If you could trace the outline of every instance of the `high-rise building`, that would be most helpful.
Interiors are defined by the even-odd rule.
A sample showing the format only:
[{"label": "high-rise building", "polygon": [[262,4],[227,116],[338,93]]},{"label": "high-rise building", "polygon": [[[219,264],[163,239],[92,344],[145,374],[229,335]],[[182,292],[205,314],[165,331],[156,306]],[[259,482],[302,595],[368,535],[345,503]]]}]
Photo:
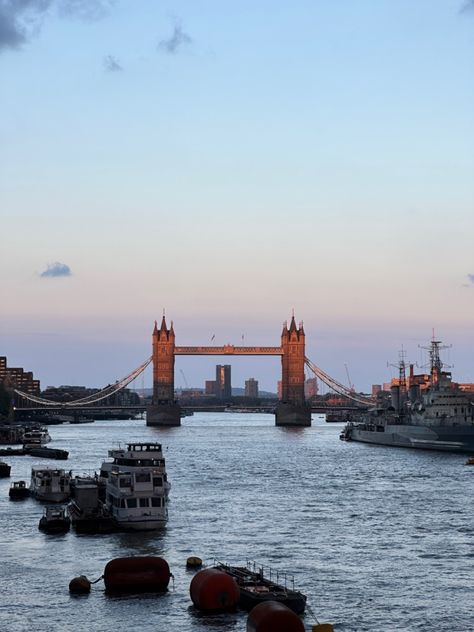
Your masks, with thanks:
[{"label": "high-rise building", "polygon": [[309,399],[314,397],[318,395],[318,382],[316,377],[312,377],[314,378],[310,378],[305,381],[305,395],[306,399]]},{"label": "high-rise building", "polygon": [[0,359],[0,382],[4,382],[8,386],[15,388],[27,393],[38,395],[40,394],[40,381],[33,378],[33,373],[29,371],[25,371],[23,368],[15,367],[8,368],[7,363],[7,358],[3,355]]},{"label": "high-rise building", "polygon": [[378,393],[380,393],[382,390],[382,385],[380,384],[373,384],[372,387],[371,391],[372,397],[376,397]]},{"label": "high-rise building", "polygon": [[258,398],[258,381],[253,378],[249,378],[249,379],[245,381],[245,396],[251,398]]},{"label": "high-rise building", "polygon": [[206,380],[205,383],[205,394],[208,395],[215,395],[216,393],[216,381],[214,380]]},{"label": "high-rise building", "polygon": [[216,395],[219,399],[224,400],[228,400],[232,397],[231,376],[231,365],[216,365]]}]

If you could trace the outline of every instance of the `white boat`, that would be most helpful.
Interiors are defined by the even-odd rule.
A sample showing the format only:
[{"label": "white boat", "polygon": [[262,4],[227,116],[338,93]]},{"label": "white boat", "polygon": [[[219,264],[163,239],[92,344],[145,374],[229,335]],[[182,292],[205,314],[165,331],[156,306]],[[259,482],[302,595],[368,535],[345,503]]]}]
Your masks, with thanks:
[{"label": "white boat", "polygon": [[163,456],[162,445],[159,443],[128,443],[125,448],[120,446],[109,450],[108,456],[112,457],[113,461],[104,461],[101,466],[99,481],[102,483],[106,483],[113,468],[117,466],[122,471],[129,471],[140,470],[144,468],[150,468],[155,475],[162,476],[165,494],[168,495],[171,485],[167,479],[165,458]]},{"label": "white boat", "polygon": [[167,477],[161,444],[155,443],[137,443],[127,445],[127,447],[110,450],[108,455],[113,457],[113,462],[106,462],[102,464],[100,476],[106,483],[106,506],[119,528],[137,530],[153,530],[164,526],[168,518],[168,495],[170,487]]},{"label": "white boat", "polygon": [[47,428],[36,428],[25,431],[23,438],[23,444],[24,448],[36,447],[44,445],[51,441],[51,437],[48,432]]},{"label": "white boat", "polygon": [[30,494],[40,500],[50,502],[62,502],[70,497],[70,482],[71,476],[62,469],[52,468],[33,467],[31,473]]}]

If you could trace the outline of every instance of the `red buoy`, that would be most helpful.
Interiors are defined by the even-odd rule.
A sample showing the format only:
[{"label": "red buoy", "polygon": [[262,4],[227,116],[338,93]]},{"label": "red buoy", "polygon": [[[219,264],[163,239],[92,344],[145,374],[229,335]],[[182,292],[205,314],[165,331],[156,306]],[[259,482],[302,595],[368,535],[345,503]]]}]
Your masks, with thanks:
[{"label": "red buoy", "polygon": [[146,557],[139,557],[117,558],[107,563],[104,572],[104,582],[107,591],[112,592],[130,593],[147,592],[162,592],[167,589],[171,575],[168,563],[163,559],[159,557],[148,556]]},{"label": "red buoy", "polygon": [[196,574],[192,580],[190,586],[190,595],[195,607],[202,611],[206,611],[210,612],[227,611],[235,609],[238,603],[240,594],[239,587],[232,577],[221,571],[213,568],[209,568],[201,571]]},{"label": "red buoy", "polygon": [[247,621],[247,632],[304,632],[305,629],[302,621],[297,614],[285,605],[275,601],[265,601],[254,607],[249,613]]}]

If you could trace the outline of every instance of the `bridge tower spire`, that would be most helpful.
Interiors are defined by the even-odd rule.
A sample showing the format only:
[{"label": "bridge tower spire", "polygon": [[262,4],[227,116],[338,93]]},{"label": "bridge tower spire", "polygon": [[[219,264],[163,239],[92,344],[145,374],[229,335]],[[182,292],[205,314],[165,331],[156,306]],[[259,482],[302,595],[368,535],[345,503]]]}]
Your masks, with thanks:
[{"label": "bridge tower spire", "polygon": [[159,330],[156,321],[152,335],[153,363],[153,392],[152,405],[147,408],[147,425],[154,425],[176,426],[180,425],[181,410],[174,397],[175,338],[175,334],[172,322],[169,330],[167,326],[164,312]]},{"label": "bridge tower spire", "polygon": [[276,425],[295,426],[306,426],[311,425],[311,408],[306,404],[304,391],[305,379],[305,334],[302,321],[297,327],[293,311],[289,327],[285,322],[281,336],[282,360],[282,382],[281,399],[276,411]]}]

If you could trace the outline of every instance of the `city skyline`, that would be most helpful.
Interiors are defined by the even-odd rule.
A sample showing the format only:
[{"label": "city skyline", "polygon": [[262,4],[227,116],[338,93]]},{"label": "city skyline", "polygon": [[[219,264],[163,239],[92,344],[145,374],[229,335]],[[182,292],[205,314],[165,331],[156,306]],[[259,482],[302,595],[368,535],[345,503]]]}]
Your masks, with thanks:
[{"label": "city skyline", "polygon": [[[472,314],[474,310],[474,268],[472,240],[474,200],[473,47],[474,11],[471,3],[391,0],[347,2],[250,3],[225,8],[215,0],[201,6],[188,2],[55,2],[0,6],[0,72],[2,79],[0,130],[0,258],[3,295],[0,313],[0,351],[12,366],[23,366],[45,385],[76,384],[99,387],[125,375],[151,354],[151,331],[162,310],[174,321],[178,344],[222,343],[278,345],[282,322],[294,315],[305,324],[308,357],[345,385],[345,363],[357,390],[369,391],[372,384],[388,381],[402,344],[410,361],[421,363],[419,347],[434,335],[454,347],[446,358],[457,382],[474,382]],[[274,390],[280,371],[279,359],[232,359],[232,374],[239,383],[253,374],[263,390]],[[176,359],[176,385],[183,370],[190,384],[203,384],[218,359]]]}]

